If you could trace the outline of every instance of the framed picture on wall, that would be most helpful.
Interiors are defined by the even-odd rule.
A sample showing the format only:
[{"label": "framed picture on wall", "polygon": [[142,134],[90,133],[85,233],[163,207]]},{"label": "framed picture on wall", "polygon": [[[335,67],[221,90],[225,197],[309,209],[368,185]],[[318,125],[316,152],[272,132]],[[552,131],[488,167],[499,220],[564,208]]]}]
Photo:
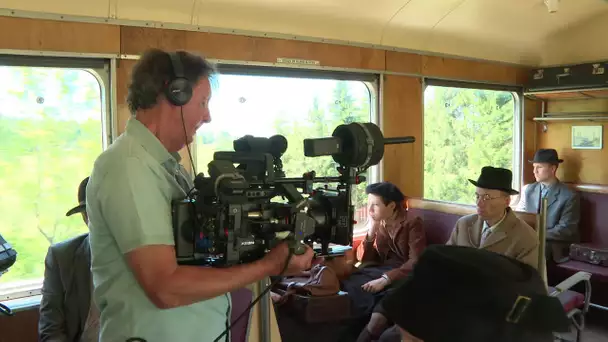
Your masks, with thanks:
[{"label": "framed picture on wall", "polygon": [[596,126],[572,126],[572,149],[603,149],[603,125],[598,125]]}]

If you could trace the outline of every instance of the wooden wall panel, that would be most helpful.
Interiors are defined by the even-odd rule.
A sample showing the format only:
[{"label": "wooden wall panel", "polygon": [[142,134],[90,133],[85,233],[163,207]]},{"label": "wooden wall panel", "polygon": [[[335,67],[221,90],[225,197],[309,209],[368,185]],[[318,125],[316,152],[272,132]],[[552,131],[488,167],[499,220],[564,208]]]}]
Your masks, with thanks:
[{"label": "wooden wall panel", "polygon": [[522,85],[527,81],[528,69],[526,68],[503,64],[479,61],[440,57],[401,52],[386,51],[386,71],[418,74],[428,77],[433,77],[467,81],[483,82],[514,85]]},{"label": "wooden wall panel", "polygon": [[543,134],[537,131],[537,126],[542,128],[542,123],[538,123],[532,120],[535,117],[540,116],[542,108],[542,102],[524,98],[524,117],[523,130],[524,138],[523,153],[524,157],[522,166],[523,170],[522,178],[523,184],[529,184],[535,182],[532,164],[527,161],[534,159],[533,158],[537,148],[537,134]]},{"label": "wooden wall panel", "polygon": [[422,66],[421,71],[424,76],[483,82],[516,85],[520,85],[525,83],[528,71],[526,69],[510,65],[470,60],[459,59],[431,56],[422,56]]},{"label": "wooden wall panel", "polygon": [[120,27],[114,25],[81,23],[71,22],[5,17],[0,16],[0,49],[29,50],[35,50],[69,52],[118,54],[120,50]]},{"label": "wooden wall panel", "polygon": [[386,75],[384,81],[384,111],[383,124],[385,137],[408,136],[414,136],[416,141],[410,144],[386,145],[383,163],[384,179],[398,185],[406,196],[415,197],[423,197],[423,115],[422,92],[422,83],[420,79],[406,76]]},{"label": "wooden wall panel", "polygon": [[0,342],[38,342],[38,320],[39,314],[38,307],[28,310],[16,312],[14,316],[8,317],[9,316],[0,315]]},{"label": "wooden wall panel", "polygon": [[117,65],[116,78],[117,114],[116,112],[117,126],[117,134],[120,134],[124,132],[125,126],[127,121],[131,115],[126,102],[128,91],[128,86],[130,79],[131,71],[136,62],[132,60],[120,60]]},{"label": "wooden wall panel", "polygon": [[121,27],[121,48],[123,54],[139,54],[148,48],[155,47],[165,49],[184,49],[200,53],[208,58],[275,63],[278,57],[310,59],[319,61],[322,66],[381,70],[385,68],[385,58],[383,50],[379,50],[348,46],[276,39],[239,36],[233,35],[147,28],[131,27]]},{"label": "wooden wall panel", "polygon": [[254,38],[255,44],[254,61],[269,62],[275,63],[278,57],[309,59],[310,60],[319,60],[321,66],[381,70],[385,69],[385,50],[363,48],[359,47],[298,41],[261,38]]},{"label": "wooden wall panel", "polygon": [[592,113],[589,115],[593,115],[593,113],[602,112],[606,115],[608,115],[608,98],[602,98],[594,99],[588,98],[590,99],[580,99],[572,100],[570,99],[561,101],[557,100],[551,100],[547,101],[547,112],[552,113],[566,113],[570,112],[579,113]]},{"label": "wooden wall panel", "polygon": [[400,52],[390,51],[386,51],[386,70],[388,71],[405,73],[418,74],[422,74],[422,55],[411,53]]},{"label": "wooden wall panel", "polygon": [[[559,167],[557,172],[558,178],[563,181],[573,183],[595,184],[608,185],[608,150],[605,148],[601,150],[580,150],[571,148],[571,131],[572,125],[596,125],[593,123],[585,123],[554,122],[548,124],[548,129],[546,133],[539,132],[538,148],[553,148],[557,150],[559,155],[564,161]],[[608,135],[604,128],[603,137],[605,143]]]},{"label": "wooden wall panel", "polygon": [[[567,122],[547,122],[547,132],[541,132],[542,125],[538,125],[538,148],[555,148],[560,156],[564,161],[558,169],[557,175],[562,181],[579,184],[589,184],[608,185],[608,150],[606,146],[608,135],[604,121],[595,122],[581,121],[571,121]],[[604,149],[599,150],[583,150],[571,148],[571,134],[572,126],[580,126],[583,125],[604,125],[603,136]],[[566,100],[560,101],[552,100],[547,102],[547,111],[552,113],[557,112],[588,112],[599,111],[608,112],[608,102],[605,98],[595,100]]]},{"label": "wooden wall panel", "polygon": [[138,55],[150,48],[158,48],[168,50],[187,50],[201,54],[207,58],[237,60],[253,60],[254,43],[252,39],[248,37],[224,34],[219,34],[162,29],[134,27],[129,27],[123,26],[121,29],[121,50],[122,54]]}]

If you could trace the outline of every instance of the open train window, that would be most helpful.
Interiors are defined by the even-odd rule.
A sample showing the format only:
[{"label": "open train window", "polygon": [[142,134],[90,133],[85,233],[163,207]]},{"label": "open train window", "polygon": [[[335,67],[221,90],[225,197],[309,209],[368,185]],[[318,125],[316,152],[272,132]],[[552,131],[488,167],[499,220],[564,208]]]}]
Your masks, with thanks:
[{"label": "open train window", "polygon": [[[304,172],[315,169],[317,176],[337,176],[336,165],[330,156],[310,158],[303,155],[303,139],[331,136],[334,129],[340,124],[356,121],[377,123],[376,85],[375,76],[369,75],[350,75],[304,71],[287,71],[280,69],[263,69],[228,67],[224,66],[214,83],[214,88],[210,103],[212,122],[201,127],[197,133],[196,148],[196,171],[208,175],[207,166],[216,151],[233,151],[233,140],[246,135],[269,137],[275,134],[284,135],[288,142],[288,148],[282,157],[283,167],[287,177],[301,177]],[[377,167],[368,169],[367,181],[355,187],[353,202],[355,206],[355,233],[364,229],[365,220],[367,216],[365,188],[368,182],[379,180]]]},{"label": "open train window", "polygon": [[101,61],[59,58],[31,58],[20,56],[0,56],[0,63],[0,156],[0,231],[18,253],[17,262],[0,279],[0,301],[31,296],[39,294],[44,274],[45,257],[49,245],[71,238],[88,231],[80,215],[66,217],[66,212],[77,204],[77,188],[82,179],[89,175],[95,159],[109,142],[109,137],[105,135],[108,122],[105,80],[109,77],[106,65]]},{"label": "open train window", "polygon": [[442,81],[427,80],[424,97],[424,198],[433,200],[475,205],[474,188],[467,179],[477,179],[483,166],[490,166],[507,168],[513,172],[513,188],[519,190],[521,182],[521,162],[522,154],[520,108],[517,89],[499,86],[491,87]]}]

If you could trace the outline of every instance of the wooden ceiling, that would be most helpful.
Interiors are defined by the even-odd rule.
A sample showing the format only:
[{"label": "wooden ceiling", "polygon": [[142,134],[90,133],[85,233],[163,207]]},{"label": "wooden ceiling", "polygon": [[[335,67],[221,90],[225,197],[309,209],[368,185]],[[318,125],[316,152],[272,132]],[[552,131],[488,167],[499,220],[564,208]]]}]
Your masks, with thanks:
[{"label": "wooden ceiling", "polygon": [[272,34],[283,34],[378,45],[420,51],[537,66],[551,64],[583,62],[608,58],[608,47],[603,36],[608,30],[608,0],[559,0],[559,10],[553,14],[549,12],[543,0],[279,0],[56,0],[0,0],[0,7],[6,9],[124,20],[163,22]]}]

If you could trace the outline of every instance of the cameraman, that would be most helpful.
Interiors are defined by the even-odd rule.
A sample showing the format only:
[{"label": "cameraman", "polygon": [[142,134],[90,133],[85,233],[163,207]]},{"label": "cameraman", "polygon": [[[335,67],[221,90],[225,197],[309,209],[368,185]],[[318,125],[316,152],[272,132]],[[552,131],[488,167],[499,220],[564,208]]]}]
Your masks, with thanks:
[{"label": "cameraman", "polygon": [[[228,268],[216,268],[177,265],[175,254],[170,201],[185,197],[192,187],[192,181],[181,166],[178,151],[192,142],[198,127],[211,121],[208,105],[211,95],[210,78],[215,69],[204,59],[186,52],[178,52],[173,58],[166,52],[154,48],[144,53],[132,71],[127,100],[132,116],[127,123],[125,132],[96,160],[87,189],[87,211],[89,218],[95,300],[101,312],[100,342],[123,341],[131,337],[145,338],[148,342],[163,341],[189,342],[196,341],[214,341],[227,327],[231,313],[230,292],[273,275],[279,275],[287,262],[289,251],[285,243],[279,245],[258,261]],[[188,92],[175,91],[176,64],[192,88],[191,97],[184,105],[170,99]],[[313,254],[309,247],[305,255],[291,256],[286,274],[310,268]],[[230,341],[228,333],[222,341]]]}]

